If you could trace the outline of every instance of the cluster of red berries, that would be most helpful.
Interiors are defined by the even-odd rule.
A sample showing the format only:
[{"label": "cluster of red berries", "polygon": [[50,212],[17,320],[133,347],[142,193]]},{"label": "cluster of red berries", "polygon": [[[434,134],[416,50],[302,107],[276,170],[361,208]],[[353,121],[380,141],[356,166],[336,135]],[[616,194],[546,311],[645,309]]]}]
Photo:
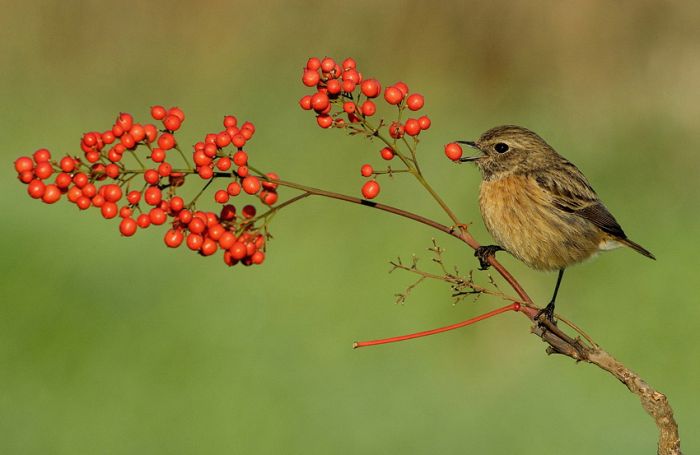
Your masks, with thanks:
[{"label": "cluster of red berries", "polygon": [[[336,127],[349,129],[351,134],[356,134],[364,129],[374,135],[379,132],[368,125],[368,119],[377,113],[376,101],[382,93],[382,85],[375,79],[364,79],[362,74],[357,69],[357,65],[354,59],[348,58],[339,63],[328,57],[322,59],[311,57],[302,71],[302,84],[316,89],[315,94],[303,96],[299,102],[302,109],[312,111],[316,114],[317,124],[322,128]],[[400,121],[403,110],[418,111],[424,107],[424,98],[421,94],[409,92],[408,86],[403,82],[398,82],[385,88],[382,94],[385,102],[398,108],[397,120],[391,122],[387,127],[389,136],[395,141],[402,138],[406,135],[414,138],[431,126],[431,120],[425,115]],[[376,179],[366,181],[362,188],[364,198],[371,199],[379,195],[380,187]],[[396,154],[394,148],[387,146],[380,151],[381,157],[386,160],[392,160]],[[361,175],[369,178],[375,175],[372,167],[366,164],[362,166]],[[384,126],[383,121],[378,128]]]},{"label": "cluster of red berries", "polygon": [[[105,219],[120,217],[119,231],[124,236],[133,236],[139,228],[168,223],[172,225],[163,238],[168,247],[176,248],[182,244],[206,257],[223,249],[225,264],[261,264],[264,260],[265,237],[256,226],[256,208],[246,204],[238,215],[234,206],[228,203],[229,197],[244,192],[257,196],[268,206],[277,201],[276,184],[270,181],[279,178],[270,172],[263,180],[248,174],[247,153],[241,149],[254,133],[254,126],[248,122],[238,128],[235,116],[224,117],[225,132],[209,135],[195,146],[194,158],[197,168],[195,172],[185,160],[185,168],[176,170],[168,159],[172,149],[178,149],[174,134],[186,119],[181,109],[152,106],[151,113],[152,119],[163,122],[160,130],[153,124],[139,124],[127,113],[120,113],[112,128],[102,133],[94,131],[83,134],[80,144],[84,157],[66,155],[59,160],[53,160],[48,149],[38,149],[33,155],[20,157],[14,163],[20,181],[26,184],[29,196],[49,204],[57,202],[63,195],[82,210],[92,207],[98,208]],[[195,173],[208,180],[218,177],[228,178],[228,189],[215,192],[214,200],[222,206],[219,213],[195,210],[196,197],[188,205],[175,191],[185,183],[186,176]],[[131,170],[125,166],[123,160],[129,154],[141,168]],[[135,154],[140,146],[145,147],[148,156],[143,161]],[[232,156],[222,150],[230,144],[238,149]],[[140,177],[144,182],[142,188],[130,190]],[[235,172],[226,173],[233,161],[238,167]],[[151,161],[152,167],[144,165]]]},{"label": "cluster of red berries", "polygon": [[[220,188],[214,195],[214,199],[217,203],[224,204],[232,197],[244,192],[250,195],[258,195],[261,201],[267,205],[273,205],[278,201],[277,184],[259,178],[250,174],[248,163],[248,153],[244,150],[244,146],[253,136],[255,132],[255,126],[250,122],[243,123],[239,129],[237,117],[228,114],[223,121],[224,129],[216,133],[206,134],[204,140],[196,143],[194,147],[193,158],[198,175],[203,179],[208,180],[212,178],[216,172],[231,172],[234,181],[228,184],[225,190]],[[278,180],[279,176],[275,173],[267,173],[267,177],[272,180]]]}]

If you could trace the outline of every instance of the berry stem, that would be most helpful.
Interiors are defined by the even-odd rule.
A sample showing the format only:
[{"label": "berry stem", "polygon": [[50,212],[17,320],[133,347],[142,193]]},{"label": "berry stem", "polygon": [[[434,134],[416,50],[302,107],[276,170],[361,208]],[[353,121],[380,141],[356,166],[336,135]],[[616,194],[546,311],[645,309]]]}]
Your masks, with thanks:
[{"label": "berry stem", "polygon": [[407,340],[445,332],[470,325],[508,311],[519,311],[521,304],[516,302],[496,309],[467,320],[454,324],[430,330],[399,336],[382,339],[367,341],[362,341],[353,343],[353,348],[358,348],[376,345],[385,344]]}]

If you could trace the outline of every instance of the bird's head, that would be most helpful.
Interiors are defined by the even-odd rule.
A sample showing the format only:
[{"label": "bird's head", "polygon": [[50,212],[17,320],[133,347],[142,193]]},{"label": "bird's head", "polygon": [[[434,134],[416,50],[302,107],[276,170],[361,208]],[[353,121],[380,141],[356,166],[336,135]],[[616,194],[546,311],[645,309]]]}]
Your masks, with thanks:
[{"label": "bird's head", "polygon": [[460,162],[473,162],[477,165],[485,180],[502,177],[507,175],[522,173],[538,169],[558,154],[540,137],[535,133],[525,128],[512,125],[505,125],[490,129],[484,133],[475,141],[456,141],[476,149],[479,153],[473,156],[461,158]]}]

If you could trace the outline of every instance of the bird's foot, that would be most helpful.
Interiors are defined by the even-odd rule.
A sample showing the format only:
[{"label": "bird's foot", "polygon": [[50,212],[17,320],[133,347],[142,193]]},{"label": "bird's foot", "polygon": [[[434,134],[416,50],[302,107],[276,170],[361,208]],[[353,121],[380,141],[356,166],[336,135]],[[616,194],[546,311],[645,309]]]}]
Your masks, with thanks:
[{"label": "bird's foot", "polygon": [[539,310],[534,317],[534,321],[541,323],[541,319],[544,315],[544,319],[549,321],[556,325],[556,321],[554,318],[554,313],[555,305],[553,301],[545,307]]},{"label": "bird's foot", "polygon": [[489,245],[477,247],[473,255],[479,260],[480,266],[480,270],[487,270],[490,266],[488,261],[488,257],[491,256],[495,257],[495,253],[498,251],[503,251],[503,248],[497,245]]}]

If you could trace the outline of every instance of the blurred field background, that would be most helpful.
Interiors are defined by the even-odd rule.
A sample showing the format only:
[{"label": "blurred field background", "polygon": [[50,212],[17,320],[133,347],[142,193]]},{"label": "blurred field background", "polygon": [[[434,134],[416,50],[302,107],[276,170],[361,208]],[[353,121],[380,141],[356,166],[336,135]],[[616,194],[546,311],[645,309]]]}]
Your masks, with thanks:
[{"label": "blurred field background", "polygon": [[[12,169],[13,159],[45,146],[56,154],[77,153],[82,132],[107,129],[120,110],[146,121],[150,104],[179,105],[188,116],[178,140],[187,145],[219,127],[224,113],[255,122],[257,133],[249,148],[255,163],[288,179],[359,196],[361,163],[379,163],[376,144],[317,128],[311,115],[298,109],[301,69],[309,56],[355,57],[363,73],[390,84],[400,79],[423,95],[434,126],[422,136],[420,153],[425,172],[482,242],[489,240],[477,211],[478,172],[448,163],[441,145],[455,139],[470,139],[496,124],[517,123],[535,130],[583,170],[631,237],[656,253],[655,263],[627,250],[618,250],[568,271],[560,294],[559,311],[586,329],[599,343],[669,397],[679,423],[685,453],[700,452],[700,401],[696,387],[700,382],[700,302],[697,296],[700,152],[700,5],[687,1],[308,2],[127,2],[3,2],[0,20],[0,210],[6,215],[0,226],[0,454],[155,453],[332,454],[404,453],[631,454],[655,452],[656,428],[632,394],[610,376],[593,367],[546,355],[521,316],[508,314],[467,329],[406,343],[352,351],[351,342],[427,329],[463,320],[502,303],[486,298],[453,306],[446,286],[424,283],[402,307],[392,301],[414,278],[402,273],[387,275],[389,259],[417,253],[427,265],[431,238],[436,235],[450,262],[467,271],[477,263],[463,246],[420,225],[362,208],[319,199],[308,200],[278,215],[264,267],[226,269],[219,256],[203,259],[183,249],[171,252],[161,244],[162,229],[149,229],[128,240],[118,236],[117,224],[63,202],[50,207],[29,199]],[[385,184],[379,200],[447,221],[413,182],[400,178]],[[534,272],[503,254],[501,258],[536,299],[547,302],[556,276]]]}]

